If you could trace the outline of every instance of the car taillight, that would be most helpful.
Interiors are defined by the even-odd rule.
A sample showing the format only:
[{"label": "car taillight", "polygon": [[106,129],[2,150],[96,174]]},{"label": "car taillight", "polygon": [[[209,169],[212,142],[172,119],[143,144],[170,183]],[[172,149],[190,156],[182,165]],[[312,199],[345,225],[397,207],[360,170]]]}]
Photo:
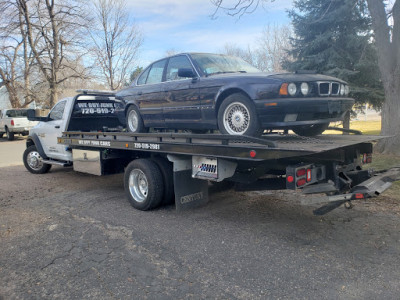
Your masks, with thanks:
[{"label": "car taillight", "polygon": [[11,120],[11,125],[14,126],[15,125],[14,120]]}]

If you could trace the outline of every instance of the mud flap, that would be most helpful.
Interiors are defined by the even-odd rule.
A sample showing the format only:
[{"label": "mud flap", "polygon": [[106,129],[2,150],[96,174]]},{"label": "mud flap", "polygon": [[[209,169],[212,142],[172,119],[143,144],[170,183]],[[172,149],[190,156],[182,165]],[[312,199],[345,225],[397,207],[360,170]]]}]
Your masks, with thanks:
[{"label": "mud flap", "polygon": [[192,178],[192,166],[191,168],[192,161],[192,157],[184,157],[173,155],[168,155],[168,159],[173,162],[175,199],[176,209],[179,211],[190,209],[204,205],[208,202],[208,181]]}]

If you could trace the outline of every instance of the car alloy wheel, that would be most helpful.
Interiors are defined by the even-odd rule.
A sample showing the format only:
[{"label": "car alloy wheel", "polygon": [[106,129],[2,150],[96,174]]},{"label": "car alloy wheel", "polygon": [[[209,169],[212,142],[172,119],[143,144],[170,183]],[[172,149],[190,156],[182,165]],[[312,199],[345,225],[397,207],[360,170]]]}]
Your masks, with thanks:
[{"label": "car alloy wheel", "polygon": [[139,122],[139,117],[136,111],[134,109],[130,111],[128,115],[128,121],[129,131],[134,132],[136,132],[138,130]]},{"label": "car alloy wheel", "polygon": [[229,134],[234,135],[240,135],[244,134],[250,125],[250,115],[249,111],[246,106],[242,103],[238,102],[233,102],[227,106],[224,112],[223,119],[223,123],[224,127]]}]

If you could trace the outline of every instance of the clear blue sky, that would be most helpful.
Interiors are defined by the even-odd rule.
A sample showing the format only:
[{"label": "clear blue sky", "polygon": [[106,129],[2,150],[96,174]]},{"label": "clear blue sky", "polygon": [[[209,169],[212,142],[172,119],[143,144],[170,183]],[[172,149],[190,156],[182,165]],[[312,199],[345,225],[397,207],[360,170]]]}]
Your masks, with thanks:
[{"label": "clear blue sky", "polygon": [[128,0],[127,4],[132,16],[144,35],[144,43],[141,49],[138,65],[145,67],[153,61],[166,56],[166,51],[173,49],[178,52],[217,52],[222,49],[225,44],[235,44],[241,47],[246,47],[253,44],[261,34],[264,27],[268,24],[286,24],[290,22],[285,11],[292,7],[292,0],[277,0],[272,3],[265,3],[263,7],[259,7],[256,12],[242,16],[241,18],[226,16],[224,12],[220,11],[217,19],[210,18],[216,7],[208,0],[150,0],[146,1]]}]

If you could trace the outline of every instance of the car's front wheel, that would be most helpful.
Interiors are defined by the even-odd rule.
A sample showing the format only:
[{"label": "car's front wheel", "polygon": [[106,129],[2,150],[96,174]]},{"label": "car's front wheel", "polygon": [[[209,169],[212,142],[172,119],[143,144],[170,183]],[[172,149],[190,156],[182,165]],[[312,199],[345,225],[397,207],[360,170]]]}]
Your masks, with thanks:
[{"label": "car's front wheel", "polygon": [[144,125],[143,120],[138,109],[134,105],[130,105],[128,109],[126,115],[126,127],[128,132],[139,133],[143,132],[147,132],[147,128]]},{"label": "car's front wheel", "polygon": [[292,129],[297,135],[304,136],[315,136],[321,134],[328,128],[329,124],[330,123],[324,123],[320,124],[316,124],[310,125],[298,126]]},{"label": "car's front wheel", "polygon": [[255,107],[249,98],[242,94],[236,93],[227,97],[222,103],[219,109],[218,114],[218,125],[220,132],[224,134],[235,135],[243,135],[256,136],[260,135],[261,131]]}]

